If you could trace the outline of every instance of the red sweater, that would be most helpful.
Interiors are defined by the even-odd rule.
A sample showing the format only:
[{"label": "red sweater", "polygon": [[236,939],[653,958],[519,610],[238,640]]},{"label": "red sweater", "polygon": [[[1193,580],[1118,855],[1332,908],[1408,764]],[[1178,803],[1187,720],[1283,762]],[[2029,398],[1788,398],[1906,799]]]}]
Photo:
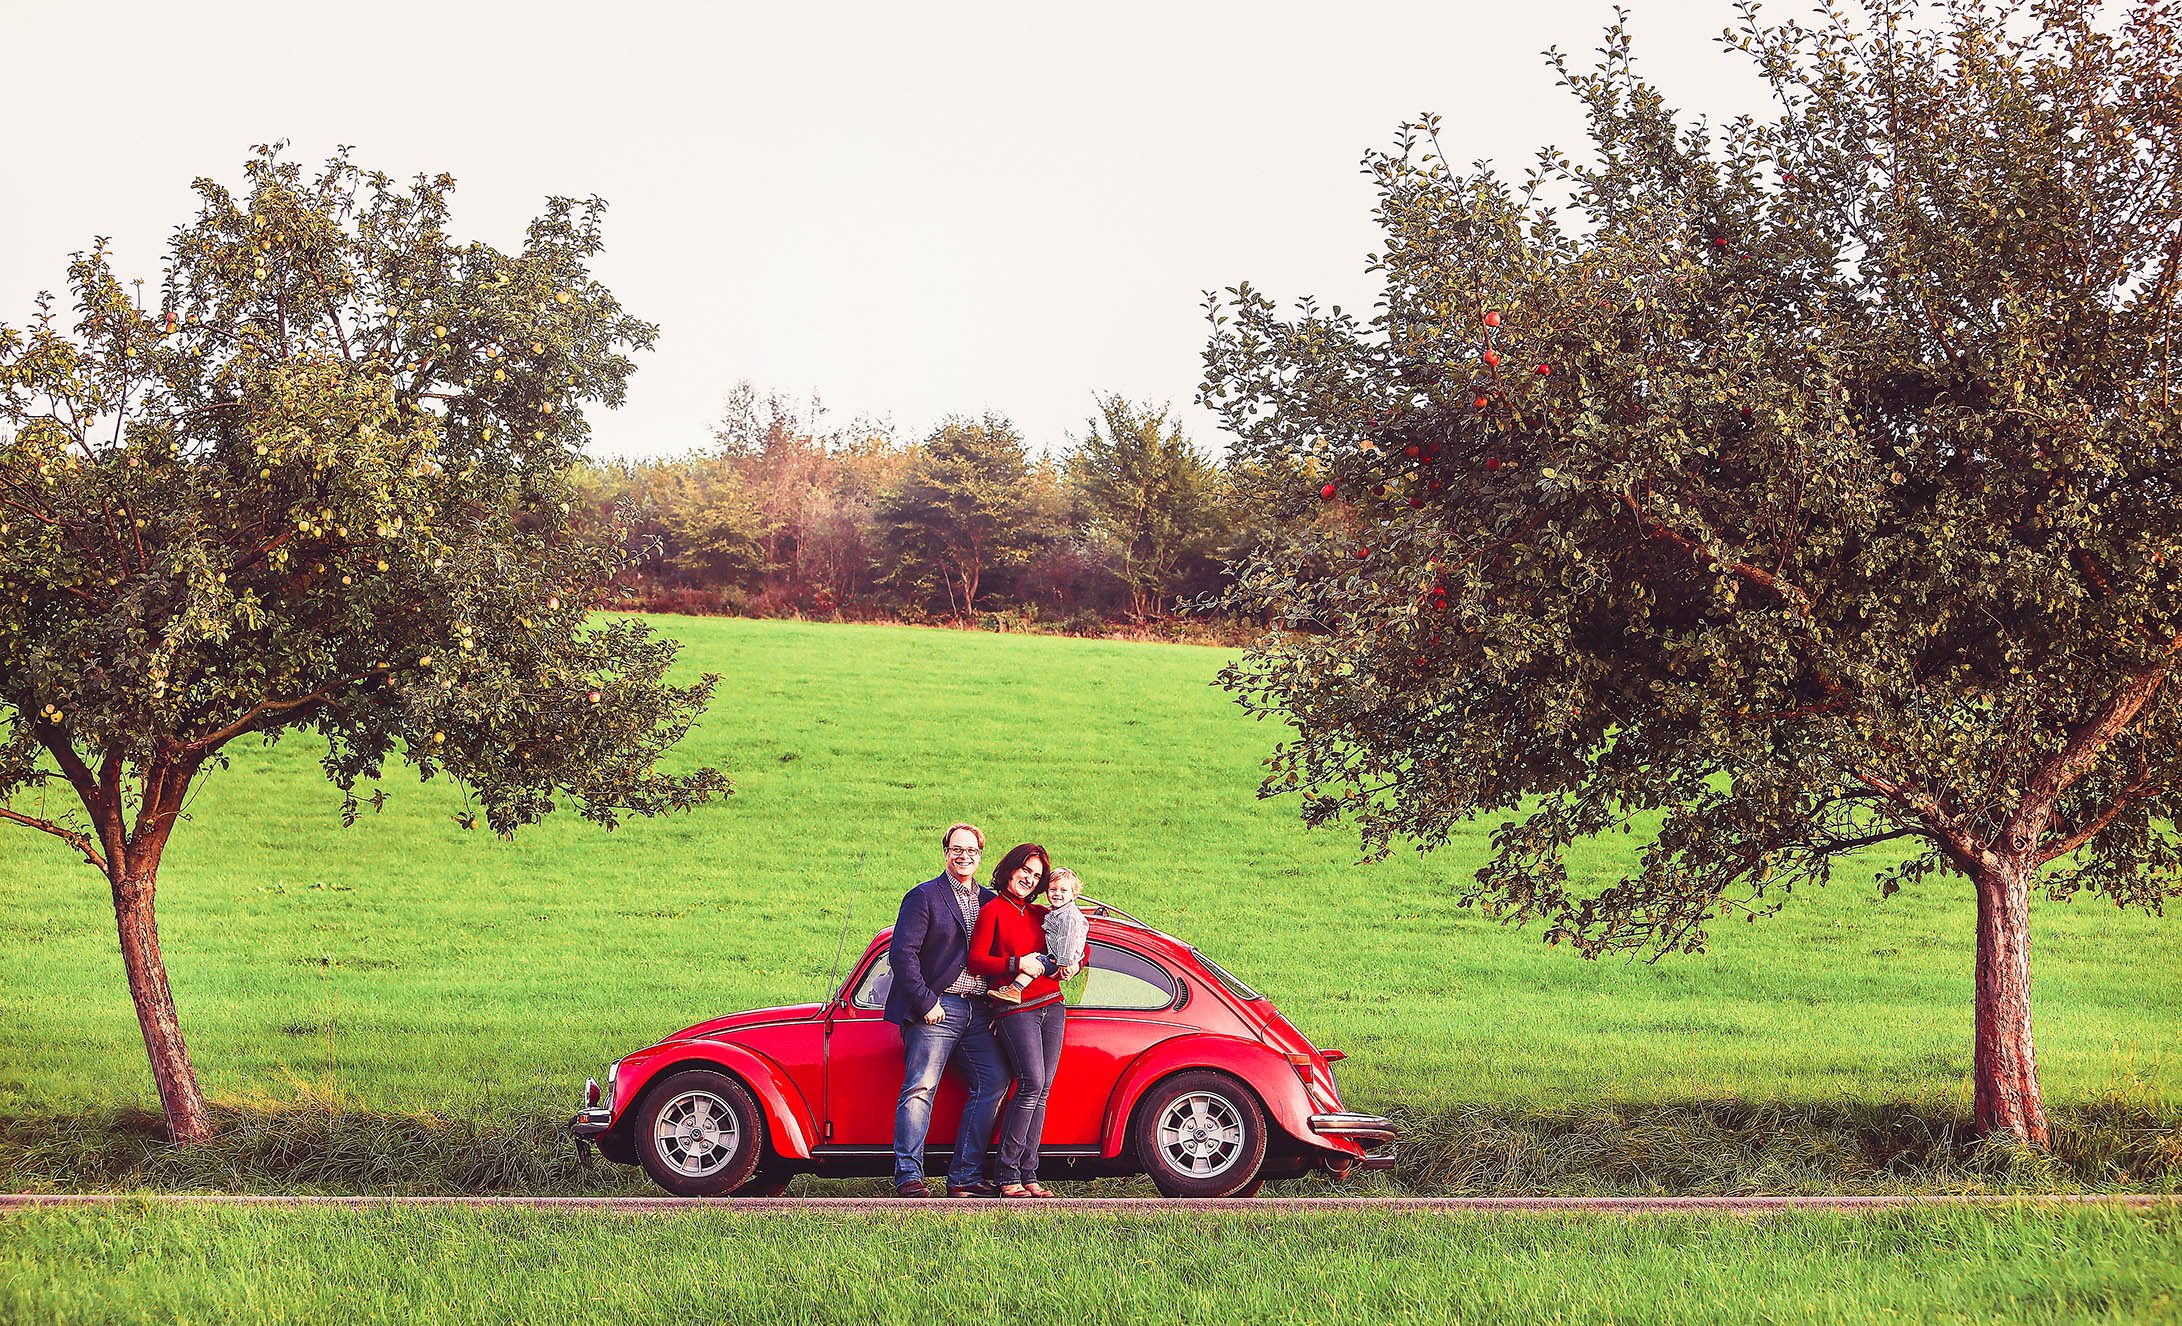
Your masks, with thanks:
[{"label": "red sweater", "polygon": [[[1014,979],[1021,971],[1017,958],[1043,951],[1045,940],[1042,926],[1048,908],[1023,901],[1003,892],[981,908],[970,942],[967,960],[968,970],[1001,984]],[[1021,1005],[995,1001],[993,1008],[996,1017],[1049,1003],[1062,997],[1060,985],[1050,974],[1034,978],[1025,989]]]}]

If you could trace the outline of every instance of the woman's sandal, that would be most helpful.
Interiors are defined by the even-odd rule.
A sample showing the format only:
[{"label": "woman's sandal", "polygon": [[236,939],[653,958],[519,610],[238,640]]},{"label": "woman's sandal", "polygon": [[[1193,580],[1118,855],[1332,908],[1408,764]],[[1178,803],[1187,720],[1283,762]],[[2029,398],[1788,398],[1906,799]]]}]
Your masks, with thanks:
[{"label": "woman's sandal", "polygon": [[1005,1184],[1000,1187],[999,1195],[1003,1198],[1026,1198],[1037,1195],[1031,1188],[1024,1185],[1012,1184]]},{"label": "woman's sandal", "polygon": [[1035,1198],[1055,1198],[1059,1195],[1034,1182],[1023,1186],[1025,1195]]}]

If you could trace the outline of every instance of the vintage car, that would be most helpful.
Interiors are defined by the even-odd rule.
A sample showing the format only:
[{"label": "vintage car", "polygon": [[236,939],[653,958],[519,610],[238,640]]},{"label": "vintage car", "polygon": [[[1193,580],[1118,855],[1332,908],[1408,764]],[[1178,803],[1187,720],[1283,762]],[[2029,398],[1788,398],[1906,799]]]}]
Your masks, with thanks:
[{"label": "vintage car", "polygon": [[[1387,1119],[1343,1110],[1332,1068],[1343,1052],[1318,1049],[1262,996],[1189,945],[1112,908],[1086,900],[1090,926],[1085,973],[1071,983],[1064,1050],[1051,1093],[1040,1153],[1046,1178],[1146,1173],[1167,1196],[1249,1196],[1266,1180],[1322,1170],[1334,1175],[1392,1166],[1394,1129]],[[743,1012],[698,1023],[610,1065],[603,1090],[591,1079],[570,1129],[617,1163],[640,1164],[662,1188],[679,1195],[776,1195],[798,1172],[837,1177],[891,1174],[892,1123],[903,1073],[901,1031],[881,1016],[890,982],[889,928],[877,935],[828,1002]],[[936,1098],[926,1164],[936,1174],[949,1158],[966,1089],[951,1071]]]}]

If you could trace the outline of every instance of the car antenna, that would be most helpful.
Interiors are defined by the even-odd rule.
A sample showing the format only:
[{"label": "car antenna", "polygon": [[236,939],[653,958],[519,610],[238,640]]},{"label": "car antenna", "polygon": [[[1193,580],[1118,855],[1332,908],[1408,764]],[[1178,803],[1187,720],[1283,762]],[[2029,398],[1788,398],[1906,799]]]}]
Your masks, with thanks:
[{"label": "car antenna", "polygon": [[826,983],[822,993],[822,1002],[831,1001],[838,988],[836,984],[840,960],[853,910],[856,893],[861,884],[864,863],[868,853],[868,846],[860,851],[851,892],[845,905],[835,953]]}]

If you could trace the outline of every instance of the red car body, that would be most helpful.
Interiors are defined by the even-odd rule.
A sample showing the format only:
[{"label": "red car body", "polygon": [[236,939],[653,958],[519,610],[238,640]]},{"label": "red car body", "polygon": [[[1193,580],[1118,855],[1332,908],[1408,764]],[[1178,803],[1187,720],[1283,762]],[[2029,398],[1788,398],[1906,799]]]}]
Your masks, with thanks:
[{"label": "red car body", "polygon": [[[1150,1171],[1163,1190],[1208,1196],[1254,1191],[1266,1178],[1391,1166],[1394,1130],[1388,1120],[1345,1111],[1331,1065],[1344,1055],[1316,1047],[1264,998],[1185,943],[1100,904],[1085,903],[1090,922],[1086,972],[1070,985],[1064,1049],[1049,1099],[1040,1153],[1047,1176],[1077,1177]],[[775,1193],[796,1173],[842,1176],[891,1174],[893,1121],[904,1070],[900,1028],[883,1020],[891,927],[876,935],[840,989],[826,1002],[743,1012],[698,1023],[616,1062],[603,1092],[592,1082],[571,1130],[620,1163],[642,1163],[669,1191]],[[945,1164],[965,1097],[964,1084],[951,1071],[938,1093],[929,1134],[928,1166]],[[1188,1134],[1205,1134],[1207,1106],[1237,1144],[1221,1150],[1222,1172],[1193,1182]],[[708,1140],[732,1135],[731,1145],[763,1150],[717,1169],[711,1188],[685,1146],[706,1157]],[[679,1119],[661,1114],[671,1089]],[[713,1118],[740,1110],[754,1118]]]}]

